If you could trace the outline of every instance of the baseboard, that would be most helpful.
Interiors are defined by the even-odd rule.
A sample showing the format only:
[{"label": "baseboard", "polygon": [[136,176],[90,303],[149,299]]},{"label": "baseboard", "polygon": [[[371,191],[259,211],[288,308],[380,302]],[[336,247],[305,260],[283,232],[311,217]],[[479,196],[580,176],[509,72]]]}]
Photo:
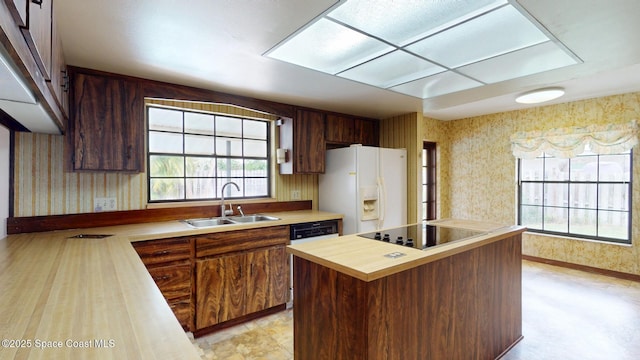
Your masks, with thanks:
[{"label": "baseboard", "polygon": [[604,269],[583,265],[571,263],[555,260],[532,256],[522,254],[522,259],[525,260],[547,264],[562,267],[603,275],[621,279],[635,281],[640,283],[640,275],[626,273],[612,270]]}]

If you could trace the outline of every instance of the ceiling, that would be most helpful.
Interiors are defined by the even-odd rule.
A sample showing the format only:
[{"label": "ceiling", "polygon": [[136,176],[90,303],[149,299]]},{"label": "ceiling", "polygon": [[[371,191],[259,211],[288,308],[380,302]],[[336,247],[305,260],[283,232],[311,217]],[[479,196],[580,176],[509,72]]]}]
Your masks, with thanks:
[{"label": "ceiling", "polygon": [[442,120],[451,120],[530,107],[515,103],[515,96],[539,87],[560,86],[566,89],[565,96],[544,105],[630,92],[640,91],[640,42],[636,41],[640,30],[640,0],[508,0],[525,11],[583,61],[584,63],[431,98],[425,100],[312,70],[263,56],[272,47],[334,5],[336,0],[190,0],[187,5],[177,0],[117,0],[105,1],[63,0],[54,3],[67,64],[186,85],[274,101],[377,118],[383,118],[411,112],[422,112],[425,116]]}]

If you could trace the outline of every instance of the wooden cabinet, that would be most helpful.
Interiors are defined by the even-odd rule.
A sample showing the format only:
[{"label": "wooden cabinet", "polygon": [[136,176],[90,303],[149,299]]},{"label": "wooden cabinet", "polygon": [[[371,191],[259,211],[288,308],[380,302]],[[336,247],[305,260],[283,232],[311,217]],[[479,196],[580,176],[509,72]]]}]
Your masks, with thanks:
[{"label": "wooden cabinet", "polygon": [[379,129],[377,120],[353,117],[346,115],[328,114],[326,118],[326,138],[327,146],[340,145],[361,144],[371,146],[379,146]]},{"label": "wooden cabinet", "polygon": [[132,243],[134,247],[180,323],[187,330],[194,330],[193,319],[194,308],[192,298],[193,259],[194,255],[194,241],[188,237],[180,238],[146,241]]},{"label": "wooden cabinet", "polygon": [[294,174],[301,173],[305,174],[314,173],[323,173],[325,169],[325,152],[326,148],[325,131],[325,115],[323,112],[304,109],[297,109],[295,118],[281,120],[280,129],[280,147],[286,149],[290,152],[289,156],[290,160],[280,165],[280,174]]},{"label": "wooden cabinet", "polygon": [[196,329],[201,329],[239,318],[286,303],[288,284],[288,267],[285,246],[288,241],[288,226],[273,227],[207,234],[196,238],[196,254],[197,258],[195,268],[196,308]]},{"label": "wooden cabinet", "polygon": [[72,102],[69,127],[71,158],[71,170],[142,172],[144,168],[144,102],[139,82],[116,76],[109,76],[102,74],[95,74],[72,71],[70,74],[72,83]]},{"label": "wooden cabinet", "polygon": [[8,9],[14,19],[16,25],[22,27],[26,26],[27,22],[27,16],[29,0],[5,0]]},{"label": "wooden cabinet", "polygon": [[[32,0],[27,2],[26,17],[26,23],[22,29],[24,37],[43,76],[47,80],[51,80],[52,28],[53,0],[46,0],[38,1]],[[19,7],[23,4],[15,4]]]},{"label": "wooden cabinet", "polygon": [[68,93],[70,84],[65,58],[62,49],[62,43],[59,31],[55,25],[56,21],[55,16],[53,18],[54,25],[52,31],[52,41],[51,64],[51,80],[48,84],[56,99],[64,115],[68,115],[69,107],[69,102]]}]

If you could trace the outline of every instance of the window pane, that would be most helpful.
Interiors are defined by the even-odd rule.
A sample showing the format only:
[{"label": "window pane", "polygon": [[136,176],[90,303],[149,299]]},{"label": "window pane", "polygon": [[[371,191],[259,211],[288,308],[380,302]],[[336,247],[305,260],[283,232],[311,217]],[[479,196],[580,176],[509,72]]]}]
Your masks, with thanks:
[{"label": "window pane", "polygon": [[597,156],[580,156],[575,158],[571,159],[571,177],[570,177],[572,181],[597,181],[597,172],[598,160]]},{"label": "window pane", "polygon": [[544,179],[551,181],[565,181],[569,179],[569,159],[550,158],[546,158],[544,164]]},{"label": "window pane", "polygon": [[243,177],[243,161],[239,159],[223,158],[219,158],[217,161],[217,173],[219,177]]},{"label": "window pane", "polygon": [[265,121],[247,120],[246,119],[243,121],[244,133],[244,138],[248,138],[267,140],[267,124]]},{"label": "window pane", "polygon": [[520,163],[521,180],[541,180],[543,173],[543,158],[536,158],[534,159],[522,159]]},{"label": "window pane", "polygon": [[184,194],[183,179],[150,179],[150,200],[154,201],[161,200],[180,200],[184,198]]},{"label": "window pane", "polygon": [[[222,190],[222,188],[225,184],[229,182],[233,182],[237,184],[241,191],[236,190],[236,186],[230,185],[226,186],[225,191],[225,195],[224,193],[225,198],[242,197],[243,191],[243,178],[220,178],[216,180],[218,189]],[[221,193],[217,194],[220,198]]]},{"label": "window pane", "polygon": [[268,173],[268,162],[265,160],[245,160],[245,170],[244,177],[267,177]]},{"label": "window pane", "polygon": [[521,224],[529,228],[534,229],[542,229],[542,213],[543,207],[539,206],[521,206]]},{"label": "window pane", "polygon": [[579,183],[577,184],[570,184],[570,196],[571,202],[570,206],[577,208],[584,208],[597,209],[597,184],[589,184]]},{"label": "window pane", "polygon": [[249,197],[264,196],[268,195],[267,191],[268,187],[267,178],[246,178],[245,181],[245,196]]},{"label": "window pane", "polygon": [[521,188],[521,204],[526,205],[542,205],[542,183],[522,183]]},{"label": "window pane", "polygon": [[568,209],[564,208],[553,208],[545,207],[544,210],[544,230],[564,233],[568,232]]},{"label": "window pane", "polygon": [[568,183],[545,183],[544,186],[544,205],[553,206],[568,207]]},{"label": "window pane", "polygon": [[221,116],[216,116],[216,131],[217,135],[221,136],[238,137],[242,137],[242,122],[240,119]]},{"label": "window pane", "polygon": [[186,157],[186,177],[216,177],[216,163],[214,158],[198,157]]},{"label": "window pane", "polygon": [[150,155],[150,177],[184,177],[184,164],[182,156],[170,156]]},{"label": "window pane", "polygon": [[209,136],[193,135],[185,135],[185,154],[215,155],[214,142],[214,137]]},{"label": "window pane", "polygon": [[182,134],[172,133],[164,133],[151,131],[149,134],[149,152],[172,153],[183,153],[183,138]]},{"label": "window pane", "polygon": [[608,210],[621,210],[628,211],[628,202],[629,196],[628,192],[629,188],[627,184],[599,184],[598,187],[599,201],[598,208]]},{"label": "window pane", "polygon": [[597,236],[597,211],[593,210],[579,209],[570,209],[570,215],[569,232],[571,233],[592,236]]},{"label": "window pane", "polygon": [[630,154],[622,154],[620,155],[601,155],[599,161],[599,181],[630,181]]},{"label": "window pane", "polygon": [[212,178],[186,178],[186,199],[201,199],[216,198],[216,193],[215,180]]},{"label": "window pane", "polygon": [[216,138],[216,155],[242,156],[242,139],[224,138]]},{"label": "window pane", "polygon": [[629,221],[627,212],[605,211],[600,210],[598,213],[598,236],[606,237],[625,240],[629,238],[628,229],[628,225]]},{"label": "window pane", "polygon": [[213,135],[215,134],[214,123],[214,116],[209,114],[194,113],[190,112],[185,112],[185,132],[190,133]]},{"label": "window pane", "polygon": [[266,141],[258,140],[244,140],[244,157],[262,157],[267,158],[267,145]]},{"label": "window pane", "polygon": [[149,130],[155,130],[177,132],[182,132],[182,111],[177,111],[173,110],[150,107],[148,115],[149,125]]}]

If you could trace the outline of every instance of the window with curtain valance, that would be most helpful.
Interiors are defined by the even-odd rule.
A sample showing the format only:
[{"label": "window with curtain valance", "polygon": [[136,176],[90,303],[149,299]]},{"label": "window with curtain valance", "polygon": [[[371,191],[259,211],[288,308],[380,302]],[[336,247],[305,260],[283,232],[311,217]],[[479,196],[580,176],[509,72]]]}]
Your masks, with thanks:
[{"label": "window with curtain valance", "polygon": [[560,158],[572,158],[584,152],[585,148],[596,154],[612,154],[631,150],[638,142],[638,126],[635,120],[629,123],[623,124],[591,125],[583,127],[560,128],[542,131],[519,132],[512,135],[511,140],[513,154],[518,158],[526,159],[535,158],[544,154]]},{"label": "window with curtain valance", "polygon": [[638,125],[634,121],[624,124],[597,125],[517,133],[511,137],[513,154],[518,158],[518,223],[527,226],[529,231],[627,244],[631,243],[632,149],[638,142]]}]

